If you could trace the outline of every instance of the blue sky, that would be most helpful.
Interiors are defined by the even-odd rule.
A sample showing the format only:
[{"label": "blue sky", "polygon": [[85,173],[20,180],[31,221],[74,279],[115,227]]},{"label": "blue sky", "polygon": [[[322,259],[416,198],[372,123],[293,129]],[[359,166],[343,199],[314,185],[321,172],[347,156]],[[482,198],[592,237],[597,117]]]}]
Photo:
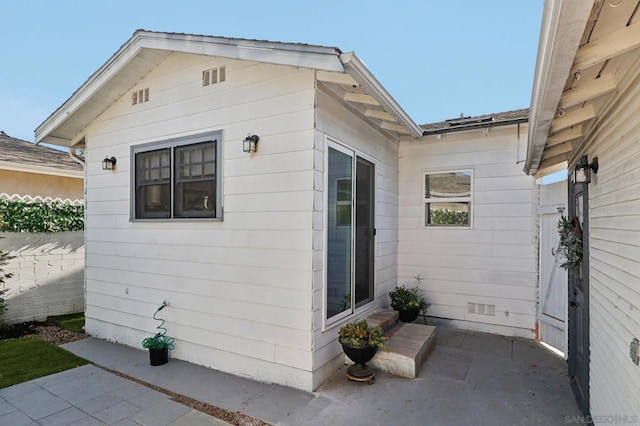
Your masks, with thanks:
[{"label": "blue sky", "polygon": [[13,137],[33,141],[33,130],[61,104],[139,28],[156,31],[179,32],[306,43],[339,47],[345,52],[354,51],[412,118],[420,124],[466,115],[476,115],[529,107],[543,4],[543,0],[465,0],[369,1],[327,0],[320,2],[297,1],[145,0],[76,1],[66,0],[7,0],[0,3],[0,129]]}]

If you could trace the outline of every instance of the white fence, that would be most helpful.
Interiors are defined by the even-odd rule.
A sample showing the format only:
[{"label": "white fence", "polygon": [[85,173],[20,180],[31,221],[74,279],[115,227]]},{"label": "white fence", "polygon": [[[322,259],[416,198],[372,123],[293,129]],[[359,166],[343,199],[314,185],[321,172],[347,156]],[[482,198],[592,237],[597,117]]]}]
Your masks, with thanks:
[{"label": "white fence", "polygon": [[84,311],[84,231],[55,233],[0,233],[0,248],[8,251],[14,258],[3,269],[14,276],[6,281],[4,286],[10,290],[5,296],[7,310],[2,317],[6,323],[15,323],[44,320],[47,316],[62,315]]}]

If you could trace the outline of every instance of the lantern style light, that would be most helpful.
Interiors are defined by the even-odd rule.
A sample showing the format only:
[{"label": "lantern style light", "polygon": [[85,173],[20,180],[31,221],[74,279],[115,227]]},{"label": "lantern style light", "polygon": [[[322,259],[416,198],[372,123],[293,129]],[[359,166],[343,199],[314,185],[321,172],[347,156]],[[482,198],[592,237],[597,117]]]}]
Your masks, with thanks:
[{"label": "lantern style light", "polygon": [[117,161],[116,162],[116,158],[112,156],[113,157],[105,157],[105,158],[102,162],[102,169],[105,170],[113,170]]},{"label": "lantern style light", "polygon": [[256,152],[257,148],[257,144],[259,140],[259,136],[254,134],[255,135],[248,134],[246,138],[243,141],[243,151],[248,153],[252,153]]},{"label": "lantern style light", "polygon": [[581,157],[581,158],[579,163],[575,166],[573,174],[574,174],[573,182],[578,183],[589,184],[591,181],[591,173],[596,174],[598,170],[599,166],[598,161],[598,157],[594,157],[591,163],[588,162],[588,157],[585,155]]}]

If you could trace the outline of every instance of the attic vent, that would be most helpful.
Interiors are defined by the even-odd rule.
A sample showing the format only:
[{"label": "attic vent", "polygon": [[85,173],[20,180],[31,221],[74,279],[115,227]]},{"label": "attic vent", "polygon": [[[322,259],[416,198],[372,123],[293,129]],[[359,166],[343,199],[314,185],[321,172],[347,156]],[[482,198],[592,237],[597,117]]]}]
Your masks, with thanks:
[{"label": "attic vent", "polygon": [[149,90],[150,89],[147,88],[136,91],[135,90],[132,94],[132,105],[140,104],[141,103],[148,102],[149,100]]},{"label": "attic vent", "polygon": [[468,313],[487,315],[491,316],[495,316],[495,305],[482,304],[472,303],[467,303],[467,309]]},{"label": "attic vent", "polygon": [[226,80],[226,75],[225,66],[221,66],[223,67],[215,68],[203,71],[202,76],[202,85],[203,87],[223,82]]}]

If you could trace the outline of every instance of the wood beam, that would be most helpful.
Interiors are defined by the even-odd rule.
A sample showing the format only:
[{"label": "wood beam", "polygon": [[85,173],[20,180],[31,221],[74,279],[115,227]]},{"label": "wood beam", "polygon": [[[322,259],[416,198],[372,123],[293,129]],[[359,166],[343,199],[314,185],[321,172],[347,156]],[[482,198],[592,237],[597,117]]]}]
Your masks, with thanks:
[{"label": "wood beam", "polygon": [[565,109],[566,109],[592,99],[598,97],[616,90],[617,88],[616,82],[611,74],[607,74],[588,82],[582,85],[564,92],[560,100],[559,107]]},{"label": "wood beam", "polygon": [[378,119],[385,121],[397,123],[397,119],[393,116],[387,112],[378,110],[366,109],[365,114],[365,116]]},{"label": "wood beam", "polygon": [[[566,163],[568,159],[569,155],[565,153],[544,160],[540,162],[536,175],[541,174],[548,174],[550,168],[553,168],[559,164]],[[566,169],[566,164],[565,167]]]},{"label": "wood beam", "polygon": [[548,137],[545,146],[550,147],[569,141],[577,139],[583,136],[582,130],[582,126],[577,126],[572,128],[567,129],[554,134]]},{"label": "wood beam", "polygon": [[346,92],[343,97],[343,100],[350,102],[359,103],[367,105],[379,106],[378,102],[371,96],[366,94],[357,93],[351,92]]},{"label": "wood beam", "polygon": [[605,36],[601,37],[586,44],[579,48],[575,57],[573,66],[570,74],[574,74],[577,71],[588,68],[609,59],[627,52],[639,46],[640,46],[640,22],[637,22]]},{"label": "wood beam", "polygon": [[409,131],[402,126],[397,124],[393,124],[385,121],[383,121],[380,126],[382,129],[389,130],[402,134],[409,134]]},{"label": "wood beam", "polygon": [[556,145],[552,147],[547,147],[543,152],[541,159],[543,161],[550,158],[573,151],[573,143],[570,141],[560,144]]},{"label": "wood beam", "polygon": [[327,83],[333,83],[346,86],[357,87],[361,86],[348,74],[345,74],[332,72],[322,71],[318,70],[317,73],[317,80]]},{"label": "wood beam", "polygon": [[595,112],[594,108],[592,104],[588,104],[582,108],[577,109],[567,112],[561,117],[554,119],[551,125],[550,133],[555,133],[559,131],[595,118]]},{"label": "wood beam", "polygon": [[545,165],[542,167],[539,166],[535,175],[536,178],[540,178],[547,175],[563,170],[567,170],[567,161],[562,161],[564,162],[560,162],[553,164]]}]

